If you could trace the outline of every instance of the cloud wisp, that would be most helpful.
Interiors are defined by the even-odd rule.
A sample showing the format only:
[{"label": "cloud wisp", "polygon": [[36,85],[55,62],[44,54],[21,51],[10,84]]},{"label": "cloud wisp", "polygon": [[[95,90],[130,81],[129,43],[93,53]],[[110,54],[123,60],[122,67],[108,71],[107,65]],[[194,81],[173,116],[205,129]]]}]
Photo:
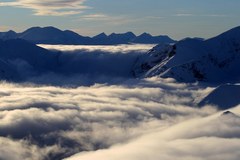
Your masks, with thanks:
[{"label": "cloud wisp", "polygon": [[0,2],[0,6],[8,6],[22,8],[26,8],[31,9],[33,10],[35,15],[42,16],[59,16],[72,15],[82,13],[80,12],[84,9],[90,8],[84,5],[85,0],[70,0],[66,1],[60,0],[45,0],[41,1],[35,0],[13,0],[15,1]]}]

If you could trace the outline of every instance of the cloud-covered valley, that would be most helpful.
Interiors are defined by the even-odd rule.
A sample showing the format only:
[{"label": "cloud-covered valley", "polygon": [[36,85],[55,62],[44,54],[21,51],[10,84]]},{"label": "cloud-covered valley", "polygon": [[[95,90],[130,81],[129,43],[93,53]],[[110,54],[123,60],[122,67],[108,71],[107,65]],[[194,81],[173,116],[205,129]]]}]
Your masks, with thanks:
[{"label": "cloud-covered valley", "polygon": [[146,52],[150,49],[152,45],[128,45],[106,46],[70,46],[66,45],[60,46],[42,46],[50,50],[44,49],[27,42],[28,41],[17,39],[15,40],[1,41],[0,48],[1,55],[0,58],[0,79],[17,82],[28,82],[40,84],[65,85],[92,85],[96,83],[118,83],[130,78],[134,78],[132,72],[132,68],[138,57]]},{"label": "cloud-covered valley", "polygon": [[[96,83],[119,84],[128,79],[135,78],[132,73],[132,69],[135,62],[139,56],[147,52],[153,45],[149,45],[136,44],[132,45],[108,45],[102,46],[72,45],[38,45],[54,52],[46,55],[51,55],[50,60],[46,61],[46,58],[42,58],[43,65],[47,70],[38,72],[39,66],[35,67],[26,60],[16,60],[10,62],[17,68],[19,73],[23,78],[23,82],[27,81],[33,83],[42,84],[61,85],[59,86],[68,85],[83,85],[87,86],[92,85]],[[50,63],[44,64],[49,61]],[[55,54],[55,58],[51,58],[54,56]]]},{"label": "cloud-covered valley", "polygon": [[[1,102],[0,107],[0,118],[1,116],[0,128],[1,144],[0,151],[1,159],[61,159],[83,151],[93,151],[108,148],[116,144],[125,143],[142,135],[158,132],[166,128],[182,121],[196,117],[205,117],[217,111],[214,107],[195,108],[189,104],[194,105],[193,98],[198,98],[209,92],[212,88],[207,88],[200,91],[192,86],[188,86],[185,84],[177,84],[171,80],[162,80],[153,78],[148,80],[136,81],[131,86],[131,80],[122,85],[105,85],[97,84],[90,87],[76,87],[72,88],[23,84],[13,84],[2,82],[1,87],[0,98]],[[184,89],[188,87],[193,89]],[[12,155],[13,152],[17,154]]]},{"label": "cloud-covered valley", "polygon": [[209,87],[205,84],[197,83],[181,83],[169,78],[164,79],[157,77],[142,79],[137,79],[132,76],[130,71],[134,62],[138,57],[146,51],[149,46],[128,45],[117,46],[113,51],[113,46],[97,46],[93,47],[79,46],[43,46],[54,51],[53,54],[58,53],[57,69],[38,73],[34,68],[34,63],[30,64],[26,61],[12,61],[11,63],[18,66],[19,73],[23,72],[26,76],[25,80],[18,83],[14,82],[1,81],[0,86],[0,159],[13,160],[24,159],[29,160],[76,159],[91,160],[95,159],[104,160],[133,160],[150,159],[155,160],[159,159],[168,160],[177,159],[202,160],[226,160],[237,160],[239,156],[240,120],[240,111],[238,106],[230,110],[234,113],[220,111],[214,106],[207,105],[197,106],[201,101],[214,90],[216,86]]}]

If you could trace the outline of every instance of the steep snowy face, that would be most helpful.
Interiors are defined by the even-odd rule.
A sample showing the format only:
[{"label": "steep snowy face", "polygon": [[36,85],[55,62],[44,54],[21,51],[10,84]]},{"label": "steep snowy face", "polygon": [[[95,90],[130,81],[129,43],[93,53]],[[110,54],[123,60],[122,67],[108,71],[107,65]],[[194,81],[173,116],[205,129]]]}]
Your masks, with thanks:
[{"label": "steep snowy face", "polygon": [[146,54],[139,58],[136,64],[135,64],[133,72],[135,76],[139,76],[148,77],[160,75],[162,74],[169,69],[179,65],[186,64],[184,63],[189,62],[197,60],[204,55],[206,55],[206,53],[203,48],[202,41],[197,40],[193,39],[185,39],[185,40],[178,42],[180,43],[172,44],[160,44],[155,47]]},{"label": "steep snowy face", "polygon": [[[187,39],[180,41],[174,45],[174,54],[170,57],[167,58],[165,50],[168,50],[168,46],[159,45],[152,50],[148,53],[139,58],[133,70],[134,75],[137,76],[149,77],[154,76],[160,76],[166,78],[170,77],[176,79],[180,81],[190,82],[195,81],[208,81],[217,82],[235,80],[240,80],[239,72],[240,74],[240,27],[237,27],[218,36],[214,38],[204,41],[199,40],[195,39]],[[165,55],[165,58],[160,58],[156,60],[151,58],[158,55]]]},{"label": "steep snowy face", "polygon": [[168,62],[176,53],[176,47],[175,45],[167,44],[162,44],[156,46],[147,53],[148,54],[143,55],[137,59],[137,61],[134,66],[133,73],[134,76],[137,77],[152,76],[154,75],[154,71],[156,68],[161,70],[158,71],[161,72],[165,71],[165,68],[163,67],[167,61]]},{"label": "steep snowy face", "polygon": [[240,85],[236,84],[235,85],[231,84],[224,84],[226,85],[222,85],[213,90],[212,92],[199,102],[198,106],[210,105],[214,105],[221,109],[227,109],[232,107],[233,106],[238,106],[236,105],[240,104]]}]

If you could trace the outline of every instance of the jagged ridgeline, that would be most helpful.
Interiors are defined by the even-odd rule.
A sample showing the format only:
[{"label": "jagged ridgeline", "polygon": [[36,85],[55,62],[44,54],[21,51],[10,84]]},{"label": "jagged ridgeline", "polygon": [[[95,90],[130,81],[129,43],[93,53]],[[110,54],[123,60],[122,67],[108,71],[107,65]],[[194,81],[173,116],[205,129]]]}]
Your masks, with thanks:
[{"label": "jagged ridgeline", "polygon": [[32,27],[21,33],[17,33],[13,31],[3,32],[0,33],[0,39],[6,40],[9,39],[14,39],[18,38],[23,39],[36,44],[55,44],[76,45],[105,45],[126,44],[136,43],[147,44],[169,43],[172,43],[176,41],[172,39],[165,35],[157,36],[153,36],[147,33],[144,33],[138,36],[131,32],[123,33],[119,34],[113,33],[109,35],[102,33],[93,37],[89,37],[80,35],[72,31],[68,30],[63,31],[54,27]]}]

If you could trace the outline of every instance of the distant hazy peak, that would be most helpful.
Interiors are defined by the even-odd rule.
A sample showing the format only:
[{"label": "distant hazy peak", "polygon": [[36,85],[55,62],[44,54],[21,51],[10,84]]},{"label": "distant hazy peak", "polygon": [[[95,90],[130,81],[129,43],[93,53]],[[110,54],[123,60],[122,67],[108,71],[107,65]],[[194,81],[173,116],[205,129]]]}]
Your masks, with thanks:
[{"label": "distant hazy peak", "polygon": [[103,32],[99,34],[91,38],[97,39],[102,38],[107,38],[107,35]]},{"label": "distant hazy peak", "polygon": [[114,36],[123,36],[136,37],[136,35],[132,32],[127,32],[125,33],[113,33],[109,35],[109,37]]},{"label": "distant hazy peak", "polygon": [[137,37],[151,37],[152,35],[148,33],[145,32],[140,35]]},{"label": "distant hazy peak", "polygon": [[21,33],[15,33],[14,31],[11,33],[5,32],[0,33],[0,39],[9,39],[20,38],[31,42],[37,44],[75,44],[94,45],[92,44],[100,45],[104,45],[125,44],[133,43],[152,44],[165,43],[169,43],[176,42],[170,38],[169,37],[164,35],[162,36],[152,36],[152,35],[148,33],[144,33],[139,36],[136,36],[133,32],[119,33],[113,33],[109,35],[104,34],[106,33],[101,33],[93,37],[88,37],[80,35],[77,33],[73,31],[69,30],[61,30],[52,26],[42,27],[37,27],[32,27],[28,29]]},{"label": "distant hazy peak", "polygon": [[16,33],[16,32],[12,30],[10,30],[5,33],[17,34]]}]

